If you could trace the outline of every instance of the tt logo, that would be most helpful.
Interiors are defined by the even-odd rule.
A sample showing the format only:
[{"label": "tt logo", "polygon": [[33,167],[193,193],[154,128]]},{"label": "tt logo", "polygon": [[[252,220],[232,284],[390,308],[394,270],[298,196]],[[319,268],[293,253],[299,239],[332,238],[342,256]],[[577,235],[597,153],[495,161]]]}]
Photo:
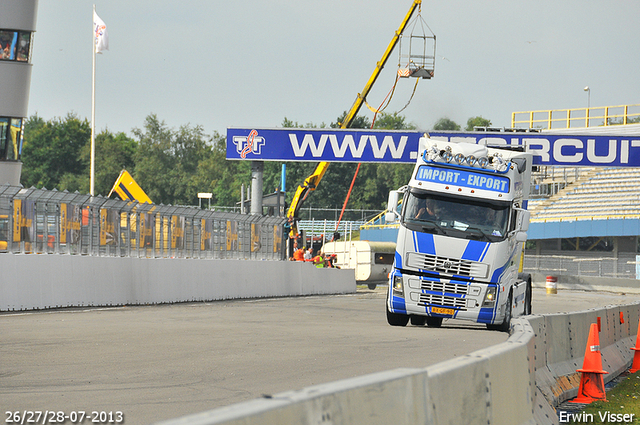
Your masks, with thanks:
[{"label": "tt logo", "polygon": [[261,155],[261,147],[265,145],[265,140],[263,137],[259,136],[257,130],[252,130],[248,136],[233,136],[233,143],[235,144],[237,153],[240,154],[241,158],[245,159],[247,154],[252,153],[256,155]]}]

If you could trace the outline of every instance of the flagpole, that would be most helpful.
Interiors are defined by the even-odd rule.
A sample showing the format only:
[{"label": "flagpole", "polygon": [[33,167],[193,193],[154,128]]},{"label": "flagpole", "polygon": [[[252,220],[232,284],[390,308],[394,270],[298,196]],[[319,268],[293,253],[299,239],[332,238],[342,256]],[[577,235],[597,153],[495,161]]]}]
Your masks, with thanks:
[{"label": "flagpole", "polygon": [[[93,67],[92,78],[92,98],[91,121],[91,147],[90,170],[90,196],[95,196],[95,186],[95,84],[96,62],[96,40],[95,27],[94,29],[92,39],[92,63]],[[95,15],[95,5],[94,3],[93,8],[92,23]]]}]

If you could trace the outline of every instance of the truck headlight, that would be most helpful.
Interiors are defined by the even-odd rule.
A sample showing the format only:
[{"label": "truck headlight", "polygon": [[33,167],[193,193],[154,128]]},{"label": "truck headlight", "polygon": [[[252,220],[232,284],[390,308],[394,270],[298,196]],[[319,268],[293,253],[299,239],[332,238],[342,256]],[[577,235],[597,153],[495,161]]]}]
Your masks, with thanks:
[{"label": "truck headlight", "polygon": [[392,283],[392,287],[394,295],[403,296],[403,280],[402,276],[395,275],[393,278]]},{"label": "truck headlight", "polygon": [[497,289],[495,286],[491,286],[489,287],[488,287],[483,300],[482,307],[488,307],[492,308],[495,304]]}]

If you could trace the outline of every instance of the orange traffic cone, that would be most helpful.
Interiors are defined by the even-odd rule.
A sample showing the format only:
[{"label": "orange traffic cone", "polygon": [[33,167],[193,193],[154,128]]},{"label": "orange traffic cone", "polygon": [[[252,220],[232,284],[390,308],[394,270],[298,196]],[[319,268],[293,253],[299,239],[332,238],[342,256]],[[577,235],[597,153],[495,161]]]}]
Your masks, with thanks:
[{"label": "orange traffic cone", "polygon": [[570,401],[576,403],[590,403],[595,400],[602,400],[606,401],[606,392],[605,394],[603,375],[608,373],[602,369],[602,361],[601,357],[597,323],[592,323],[590,329],[582,369],[576,370],[582,374],[577,397]]},{"label": "orange traffic cone", "polygon": [[635,351],[632,365],[630,371],[630,373],[634,373],[639,370],[640,370],[640,320],[639,323],[637,334],[636,346],[630,349]]}]

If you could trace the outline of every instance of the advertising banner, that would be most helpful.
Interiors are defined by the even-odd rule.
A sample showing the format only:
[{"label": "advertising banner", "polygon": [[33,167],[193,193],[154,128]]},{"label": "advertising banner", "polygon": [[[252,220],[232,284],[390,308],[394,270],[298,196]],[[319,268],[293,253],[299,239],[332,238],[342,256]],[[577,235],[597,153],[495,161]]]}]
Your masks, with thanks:
[{"label": "advertising banner", "polygon": [[283,233],[283,227],[281,226],[273,226],[273,253],[278,253],[281,249],[282,245]]},{"label": "advertising banner", "polygon": [[228,220],[226,230],[226,251],[238,251],[239,249],[238,226],[238,222],[234,220]]},{"label": "advertising banner", "polygon": [[117,245],[118,241],[118,231],[121,218],[119,212],[108,209],[102,208],[100,210],[100,246],[113,245]]},{"label": "advertising banner", "polygon": [[384,162],[411,163],[415,162],[418,142],[423,133],[415,132],[411,133],[394,131],[322,129],[248,129],[228,128],[227,133],[227,159],[244,160],[242,159],[273,161],[301,161],[316,162],[320,161],[337,162]]},{"label": "advertising banner", "polygon": [[201,219],[200,245],[200,251],[210,251],[212,244],[212,220],[208,219]]},{"label": "advertising banner", "polygon": [[171,248],[174,249],[180,250],[184,249],[184,236],[185,224],[183,216],[171,215]]},{"label": "advertising banner", "polygon": [[[289,128],[275,129],[227,128],[227,160],[237,160],[331,162],[409,163],[415,163],[418,156],[419,139],[426,133],[415,131],[367,130],[359,129],[309,129]],[[610,166],[633,167],[640,166],[640,136],[616,135],[613,126],[610,135],[594,134],[575,135],[544,132],[454,132],[432,131],[428,136],[439,140],[480,144],[491,146],[523,146],[532,153],[535,165],[588,166]]]},{"label": "advertising banner", "polygon": [[257,223],[251,223],[251,252],[256,252],[260,251],[261,247],[261,224]]}]

